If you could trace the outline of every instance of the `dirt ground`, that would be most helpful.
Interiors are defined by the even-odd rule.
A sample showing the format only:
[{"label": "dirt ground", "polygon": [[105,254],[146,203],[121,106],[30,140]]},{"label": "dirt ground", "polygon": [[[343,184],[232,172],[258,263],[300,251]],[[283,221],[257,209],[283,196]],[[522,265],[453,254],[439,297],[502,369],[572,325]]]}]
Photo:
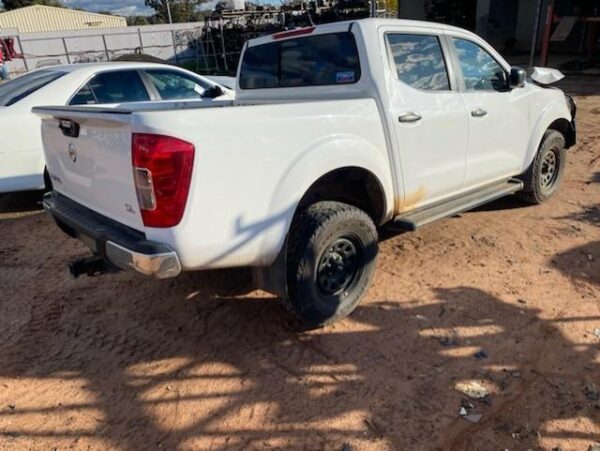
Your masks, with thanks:
[{"label": "dirt ground", "polygon": [[[321,330],[298,333],[275,299],[259,291],[235,296],[220,289],[218,280],[230,274],[188,274],[171,281],[154,281],[127,273],[73,280],[64,267],[71,258],[87,254],[84,246],[62,234],[39,209],[38,195],[3,196],[0,200],[0,449],[145,449],[468,450],[586,449],[600,437],[600,403],[593,389],[600,387],[600,106],[600,89],[592,88],[579,98],[579,144],[572,150],[565,184],[557,198],[540,207],[528,207],[510,198],[408,234],[394,236],[382,242],[376,279],[368,297],[349,319]],[[484,402],[469,400],[482,417],[476,425],[458,415],[465,396],[454,389],[457,382],[480,380],[492,393]]]}]

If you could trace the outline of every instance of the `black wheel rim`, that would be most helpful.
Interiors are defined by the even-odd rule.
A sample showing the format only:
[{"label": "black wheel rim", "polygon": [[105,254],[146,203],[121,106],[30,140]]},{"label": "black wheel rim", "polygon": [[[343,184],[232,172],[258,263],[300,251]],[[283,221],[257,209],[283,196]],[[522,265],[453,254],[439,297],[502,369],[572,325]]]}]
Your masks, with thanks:
[{"label": "black wheel rim", "polygon": [[360,276],[363,248],[358,240],[348,237],[342,237],[337,239],[326,248],[318,262],[317,271],[317,284],[320,292],[326,296],[332,296],[347,295],[349,289],[353,286]]},{"label": "black wheel rim", "polygon": [[543,157],[541,168],[540,181],[542,189],[547,189],[552,188],[558,176],[559,170],[559,158],[556,152],[552,149],[545,153]]}]

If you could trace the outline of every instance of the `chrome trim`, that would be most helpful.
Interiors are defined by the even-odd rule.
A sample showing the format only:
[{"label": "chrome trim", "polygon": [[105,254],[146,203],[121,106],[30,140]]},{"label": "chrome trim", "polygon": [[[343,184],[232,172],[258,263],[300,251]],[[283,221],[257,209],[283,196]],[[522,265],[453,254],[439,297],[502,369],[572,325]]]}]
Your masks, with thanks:
[{"label": "chrome trim", "polygon": [[122,269],[135,271],[145,275],[150,275],[160,279],[170,278],[178,276],[181,272],[182,268],[177,254],[173,251],[155,254],[145,254],[133,251],[111,241],[106,241],[106,257],[116,266]]}]

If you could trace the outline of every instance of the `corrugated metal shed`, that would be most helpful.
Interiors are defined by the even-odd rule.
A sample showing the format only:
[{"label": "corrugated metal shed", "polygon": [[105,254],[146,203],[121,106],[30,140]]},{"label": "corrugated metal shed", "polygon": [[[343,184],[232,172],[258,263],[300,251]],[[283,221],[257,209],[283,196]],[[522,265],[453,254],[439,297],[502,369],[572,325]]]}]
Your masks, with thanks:
[{"label": "corrugated metal shed", "polygon": [[30,6],[0,13],[0,28],[13,28],[18,29],[19,33],[45,32],[52,31],[77,30],[97,28],[119,28],[128,26],[124,17],[99,14],[62,8],[39,5]]}]

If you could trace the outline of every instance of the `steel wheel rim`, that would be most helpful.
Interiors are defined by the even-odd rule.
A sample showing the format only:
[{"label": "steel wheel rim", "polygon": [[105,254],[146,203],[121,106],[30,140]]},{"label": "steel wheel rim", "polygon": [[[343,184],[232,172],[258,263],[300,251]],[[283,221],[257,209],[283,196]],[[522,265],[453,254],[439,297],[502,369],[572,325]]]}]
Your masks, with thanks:
[{"label": "steel wheel rim", "polygon": [[541,184],[542,188],[550,188],[554,183],[558,175],[558,159],[556,154],[553,150],[549,150],[544,156],[542,161],[541,170]]},{"label": "steel wheel rim", "polygon": [[318,262],[316,275],[318,288],[321,293],[326,296],[332,296],[347,295],[349,289],[353,286],[360,276],[361,268],[360,264],[362,257],[363,250],[362,246],[358,240],[348,237],[341,237],[332,242],[323,253]]}]

